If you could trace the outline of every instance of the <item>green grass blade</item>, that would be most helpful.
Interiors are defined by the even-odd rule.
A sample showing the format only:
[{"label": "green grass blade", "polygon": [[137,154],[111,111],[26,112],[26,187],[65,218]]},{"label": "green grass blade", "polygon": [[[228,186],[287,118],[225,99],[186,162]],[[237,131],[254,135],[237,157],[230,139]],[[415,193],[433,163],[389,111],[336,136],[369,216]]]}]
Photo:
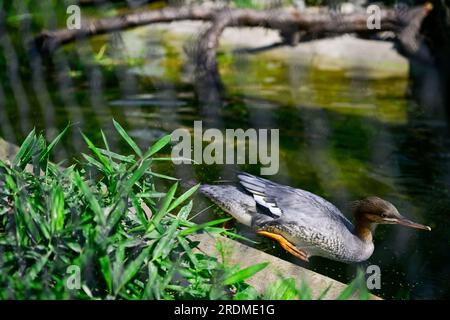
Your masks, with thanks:
[{"label": "green grass blade", "polygon": [[331,289],[332,285],[331,284],[324,290],[323,290],[317,298],[317,300],[323,300],[326,296],[330,289]]},{"label": "green grass blade", "polygon": [[168,209],[167,211],[169,212],[171,211],[185,201],[190,197],[196,192],[200,185],[201,184],[198,184],[192,187],[174,201]]},{"label": "green grass blade", "polygon": [[70,127],[70,125],[67,125],[63,130],[45,149],[40,158],[40,161],[44,161],[52,151],[57,144],[59,143],[62,138],[66,133]]},{"label": "green grass blade", "polygon": [[110,159],[114,159],[119,161],[129,163],[134,164],[137,162],[134,160],[134,156],[127,156],[121,155],[111,151],[100,148],[97,149],[100,151],[101,155],[102,154],[109,157]]},{"label": "green grass blade", "polygon": [[82,157],[87,161],[87,163],[95,167],[100,170],[103,170],[103,165],[92,157],[86,154],[82,153]]},{"label": "green grass blade", "polygon": [[198,231],[206,228],[212,226],[224,223],[225,222],[230,220],[232,218],[223,218],[225,219],[220,219],[193,226],[183,230],[183,231],[180,232],[180,236],[186,236],[190,234],[196,233]]},{"label": "green grass blade", "polygon": [[140,193],[136,194],[136,197],[141,198],[162,198],[166,196],[166,193],[160,192],[146,192],[144,193]]},{"label": "green grass blade", "polygon": [[101,153],[97,147],[93,144],[89,138],[82,133],[81,134],[83,138],[87,144],[89,148],[96,156],[103,165],[104,168],[106,172],[111,173],[112,171],[111,165],[110,165],[108,161]]},{"label": "green grass blade", "polygon": [[102,274],[107,286],[109,293],[111,293],[113,288],[113,282],[112,271],[111,262],[108,256],[106,255],[100,258],[99,259],[100,267]]},{"label": "green grass blade", "polygon": [[182,207],[178,213],[177,218],[181,220],[182,221],[186,221],[192,209],[193,205],[193,201],[191,199],[188,204]]},{"label": "green grass blade", "polygon": [[28,135],[20,147],[13,161],[13,165],[16,166],[20,166],[29,161],[28,157],[25,155],[29,154],[30,150],[31,147],[36,139],[35,129],[33,129]]},{"label": "green grass blade", "polygon": [[[107,152],[110,152],[110,149],[108,141],[105,135],[103,130],[100,130],[102,138],[103,141]],[[97,149],[101,150],[100,148]]]},{"label": "green grass blade", "polygon": [[124,200],[120,199],[113,210],[108,216],[107,220],[108,232],[111,232],[113,229],[126,213],[126,204]]},{"label": "green grass blade", "polygon": [[143,298],[146,299],[159,299],[160,297],[159,292],[161,291],[160,289],[160,285],[158,281],[160,278],[157,267],[151,262],[149,262],[148,265],[148,278],[147,283],[144,289]]},{"label": "green grass blade", "polygon": [[65,201],[64,200],[64,194],[61,188],[58,186],[52,190],[51,197],[51,228],[52,232],[58,232],[62,230],[64,226],[64,219],[65,215],[64,208]]},{"label": "green grass blade", "polygon": [[113,119],[113,123],[117,131],[128,144],[133,150],[140,158],[143,158],[143,155],[141,150],[134,141],[127,133],[120,124]]},{"label": "green grass blade", "polygon": [[121,280],[121,282],[117,291],[118,292],[128,283],[129,283],[138,272],[141,268],[145,260],[149,255],[151,247],[144,248],[137,258],[132,261],[128,263],[123,273]]},{"label": "green grass blade", "polygon": [[337,298],[337,300],[346,300],[350,299],[353,294],[355,290],[354,283],[352,282],[341,292]]},{"label": "green grass blade", "polygon": [[125,192],[128,193],[136,182],[138,182],[147,171],[151,164],[151,160],[145,160],[147,161],[143,161],[143,162],[139,167],[133,174],[127,182]]},{"label": "green grass blade", "polygon": [[259,296],[259,294],[257,290],[253,287],[252,286],[248,286],[247,288],[241,291],[236,292],[235,297],[234,295],[233,300],[258,300]]},{"label": "green grass blade", "polygon": [[154,217],[152,220],[153,225],[157,226],[160,222],[163,217],[167,214],[167,210],[169,207],[171,203],[175,193],[178,186],[178,183],[174,183],[168,191],[165,198],[164,198],[161,206],[158,212]]},{"label": "green grass blade", "polygon": [[153,176],[164,179],[174,181],[179,181],[179,179],[172,177],[162,174],[160,174],[153,172],[149,172],[149,174],[151,174]]},{"label": "green grass blade", "polygon": [[105,224],[106,220],[105,215],[97,199],[88,186],[83,180],[77,171],[72,174],[73,181],[85,197],[89,204],[89,206],[94,213],[98,220],[97,222],[103,225]]},{"label": "green grass blade", "polygon": [[298,290],[299,295],[299,299],[304,300],[312,300],[312,296],[310,287],[308,286],[307,281],[303,279],[301,282],[301,285],[299,291]]},{"label": "green grass blade", "polygon": [[166,135],[160,139],[148,149],[144,156],[144,159],[146,159],[150,157],[159,151],[168,144],[171,140],[171,135]]},{"label": "green grass blade", "polygon": [[159,240],[154,249],[152,255],[152,262],[160,257],[164,259],[170,252],[174,244],[175,232],[177,231],[178,225],[178,221],[174,220],[169,228],[165,233],[163,237]]},{"label": "green grass blade", "polygon": [[198,260],[190,247],[188,242],[185,238],[178,236],[177,238],[185,253],[194,266],[194,267],[198,265]]},{"label": "green grass blade", "polygon": [[298,292],[296,288],[296,283],[294,278],[284,278],[278,280],[272,285],[268,286],[265,294],[263,299],[274,300],[290,300],[294,299],[298,296]]},{"label": "green grass blade", "polygon": [[269,262],[266,262],[262,263],[256,264],[238,271],[235,273],[226,278],[223,283],[226,285],[231,285],[245,280],[251,277],[268,266]]}]

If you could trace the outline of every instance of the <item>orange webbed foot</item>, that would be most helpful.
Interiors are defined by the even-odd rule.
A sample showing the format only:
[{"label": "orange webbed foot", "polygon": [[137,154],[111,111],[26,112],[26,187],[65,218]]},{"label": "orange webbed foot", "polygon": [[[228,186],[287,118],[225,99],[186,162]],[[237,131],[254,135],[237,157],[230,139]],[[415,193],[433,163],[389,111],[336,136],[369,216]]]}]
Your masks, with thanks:
[{"label": "orange webbed foot", "polygon": [[306,252],[299,249],[285,238],[281,235],[274,233],[269,232],[267,231],[259,230],[256,234],[262,235],[275,240],[287,251],[298,258],[304,261],[309,262],[308,256]]}]

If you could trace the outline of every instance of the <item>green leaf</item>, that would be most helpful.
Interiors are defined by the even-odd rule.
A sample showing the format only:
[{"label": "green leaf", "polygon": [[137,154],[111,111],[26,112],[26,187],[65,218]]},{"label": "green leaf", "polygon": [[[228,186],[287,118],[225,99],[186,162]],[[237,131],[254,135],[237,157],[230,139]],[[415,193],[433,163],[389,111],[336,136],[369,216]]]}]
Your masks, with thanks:
[{"label": "green leaf", "polygon": [[275,283],[268,286],[265,294],[263,298],[270,300],[291,300],[296,298],[298,294],[296,287],[295,278],[287,278],[285,279],[278,279]]},{"label": "green leaf", "polygon": [[25,233],[22,233],[23,239],[24,241],[26,233],[28,234],[28,238],[37,244],[40,238],[38,229],[35,222],[33,220],[31,214],[32,207],[30,205],[25,199],[16,198],[15,204],[17,213],[17,217],[21,223],[16,225],[16,229],[18,229],[21,231],[25,231]]},{"label": "green leaf", "polygon": [[312,297],[311,290],[306,281],[307,280],[304,280],[300,282],[302,283],[301,284],[299,291],[298,289],[299,299],[304,300],[312,300]]},{"label": "green leaf", "polygon": [[154,226],[157,226],[160,222],[163,217],[167,214],[167,210],[169,207],[171,203],[178,185],[178,183],[174,183],[168,191],[165,198],[164,198],[161,206],[157,214],[153,217],[152,222]]},{"label": "green leaf", "polygon": [[123,198],[119,200],[119,201],[112,210],[113,211],[109,213],[107,220],[108,232],[111,232],[113,229],[125,214],[126,212],[126,203]]},{"label": "green leaf", "polygon": [[60,142],[61,138],[65,135],[68,130],[70,126],[69,124],[68,126],[66,126],[64,130],[50,143],[42,154],[40,158],[40,161],[42,161],[46,159],[56,145]]},{"label": "green leaf", "polygon": [[65,213],[64,208],[65,205],[64,194],[61,187],[57,186],[52,190],[51,197],[51,228],[52,232],[57,232],[63,230]]},{"label": "green leaf", "polygon": [[72,250],[78,253],[81,253],[82,251],[81,245],[78,243],[74,242],[71,242],[67,243],[67,246]]},{"label": "green leaf", "polygon": [[142,152],[135,142],[134,141],[126,132],[120,124],[113,119],[113,123],[115,127],[118,132],[122,137],[134,151],[140,158],[143,158],[143,156]]},{"label": "green leaf", "polygon": [[268,266],[270,264],[267,262],[262,263],[256,264],[238,271],[235,273],[231,275],[224,280],[224,285],[231,285],[241,281],[243,281],[251,277]]},{"label": "green leaf", "polygon": [[98,62],[103,59],[106,49],[107,45],[105,44],[100,48],[99,52],[95,55],[95,60]]},{"label": "green leaf", "polygon": [[[130,193],[129,196],[131,200],[132,206],[136,211],[136,215],[142,225],[147,226],[148,222],[148,218],[147,218],[146,214],[142,208],[143,204],[142,205],[143,201],[140,200],[134,193]],[[150,209],[148,208],[148,210],[152,210]]]},{"label": "green leaf", "polygon": [[177,229],[178,225],[177,221],[175,220],[164,235],[158,242],[155,247],[152,254],[152,261],[153,261],[161,257],[164,259],[170,252],[173,246],[174,242],[174,236]]},{"label": "green leaf", "polygon": [[145,193],[140,193],[136,194],[136,197],[141,198],[162,198],[166,196],[166,193],[160,192],[147,192]]},{"label": "green leaf", "polygon": [[168,180],[175,181],[179,181],[179,179],[172,177],[162,174],[160,174],[153,172],[149,172],[151,175],[156,177]]},{"label": "green leaf", "polygon": [[201,184],[198,184],[192,187],[174,201],[168,209],[167,211],[169,212],[171,211],[182,203],[190,197],[196,192],[200,185]]},{"label": "green leaf", "polygon": [[256,300],[259,298],[259,294],[257,290],[253,287],[252,286],[248,286],[247,288],[241,291],[238,291],[233,298],[233,300]]},{"label": "green leaf", "polygon": [[179,236],[177,238],[181,246],[183,247],[184,251],[194,266],[194,267],[198,265],[198,261],[190,246],[189,245],[188,241],[184,238]]},{"label": "green leaf", "polygon": [[188,204],[182,207],[178,213],[177,218],[183,221],[186,220],[187,220],[187,218],[192,209],[193,205],[193,201],[191,200]]},{"label": "green leaf", "polygon": [[324,290],[323,290],[317,298],[317,300],[323,300],[326,296],[330,289],[331,289],[332,285],[331,284]]},{"label": "green leaf", "polygon": [[146,159],[150,157],[154,154],[156,153],[168,144],[171,140],[171,135],[166,135],[160,139],[148,149],[144,156],[144,159]]},{"label": "green leaf", "polygon": [[100,148],[97,149],[104,155],[107,156],[112,159],[115,159],[119,161],[129,163],[134,164],[137,162],[134,160],[134,156],[124,156],[111,151]]},{"label": "green leaf", "polygon": [[144,290],[143,299],[160,299],[159,291],[160,292],[161,292],[160,285],[158,281],[159,277],[160,278],[157,267],[151,262],[149,262],[148,265],[148,278],[147,283]]},{"label": "green leaf", "polygon": [[112,171],[111,165],[109,164],[108,160],[104,157],[96,146],[92,143],[90,139],[86,137],[82,132],[81,134],[82,136],[91,151],[93,151],[96,156],[100,161],[103,165],[106,172],[111,173]]},{"label": "green leaf", "polygon": [[13,161],[13,165],[16,166],[20,166],[26,163],[28,163],[29,159],[27,159],[27,155],[30,151],[30,149],[36,139],[35,130],[34,128],[28,135],[22,144],[18,151]]},{"label": "green leaf", "polygon": [[144,248],[137,258],[132,261],[128,263],[125,269],[121,278],[121,283],[117,291],[118,292],[129,282],[133,279],[133,277],[137,274],[145,260],[149,255],[151,247]]},{"label": "green leaf", "polygon": [[91,165],[92,165],[100,170],[104,169],[103,168],[103,165],[99,162],[90,156],[86,154],[82,153],[82,157]]},{"label": "green leaf", "polygon": [[195,233],[200,230],[204,229],[208,227],[220,224],[230,220],[232,218],[223,218],[225,219],[220,219],[212,221],[207,222],[202,224],[196,225],[192,227],[185,229],[184,230],[180,232],[180,236],[185,236],[190,234]]},{"label": "green leaf", "polygon": [[133,174],[130,178],[126,183],[126,186],[125,193],[129,193],[134,184],[139,181],[142,177],[147,171],[151,164],[151,160],[145,160]]},{"label": "green leaf", "polygon": [[100,268],[102,272],[103,277],[105,280],[108,290],[111,294],[112,291],[113,283],[112,271],[111,262],[108,256],[106,255],[100,258],[99,257]]},{"label": "green leaf", "polygon": [[45,266],[47,263],[51,254],[51,252],[46,252],[48,253],[39,256],[38,261],[34,263],[34,264],[28,272],[26,281],[33,281],[39,274]]},{"label": "green leaf", "polygon": [[354,283],[351,283],[343,290],[337,298],[337,300],[348,300],[353,294],[355,290],[354,285]]},{"label": "green leaf", "polygon": [[[108,141],[105,135],[103,130],[100,130],[102,138],[103,141],[106,148],[106,151],[109,152],[110,152],[110,149]],[[104,149],[98,148],[101,151]]]},{"label": "green leaf", "polygon": [[97,218],[99,223],[103,225],[105,224],[106,220],[105,214],[104,213],[97,199],[88,186],[82,179],[78,172],[73,172],[72,176],[74,182],[78,188],[80,190],[87,200],[89,204],[89,206],[94,213]]}]

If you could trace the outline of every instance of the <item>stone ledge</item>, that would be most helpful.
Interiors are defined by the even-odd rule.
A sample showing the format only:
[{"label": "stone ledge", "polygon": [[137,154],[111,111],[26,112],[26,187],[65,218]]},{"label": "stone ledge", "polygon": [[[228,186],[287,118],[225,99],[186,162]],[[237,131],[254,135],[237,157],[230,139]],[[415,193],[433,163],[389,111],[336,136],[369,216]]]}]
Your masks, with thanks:
[{"label": "stone ledge", "polygon": [[[226,238],[220,236],[216,238],[210,235],[203,233],[191,237],[192,241],[199,241],[198,249],[207,254],[222,259],[216,248],[216,241],[221,241],[227,249],[226,264],[238,264],[242,267],[247,267],[254,264],[265,262],[270,262],[269,266],[248,279],[247,283],[253,286],[259,292],[264,292],[269,284],[273,283],[281,277],[296,279],[298,286],[300,281],[306,281],[311,290],[312,297],[316,298],[329,287],[330,288],[323,299],[328,300],[336,299],[346,287],[345,284],[330,278],[281,259],[245,245],[233,240]],[[382,299],[374,295],[370,295],[370,300],[380,300]]]}]

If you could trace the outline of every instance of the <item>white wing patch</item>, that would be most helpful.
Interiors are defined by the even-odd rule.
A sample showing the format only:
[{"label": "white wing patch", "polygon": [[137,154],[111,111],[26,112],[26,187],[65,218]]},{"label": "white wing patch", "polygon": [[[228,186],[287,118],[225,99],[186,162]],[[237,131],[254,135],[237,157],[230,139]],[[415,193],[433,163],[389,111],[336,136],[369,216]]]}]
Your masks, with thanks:
[{"label": "white wing patch", "polygon": [[281,209],[277,207],[277,205],[276,204],[272,202],[268,202],[266,198],[263,196],[257,194],[253,194],[253,196],[256,202],[261,205],[265,207],[274,215],[278,217],[280,217],[282,213]]}]

